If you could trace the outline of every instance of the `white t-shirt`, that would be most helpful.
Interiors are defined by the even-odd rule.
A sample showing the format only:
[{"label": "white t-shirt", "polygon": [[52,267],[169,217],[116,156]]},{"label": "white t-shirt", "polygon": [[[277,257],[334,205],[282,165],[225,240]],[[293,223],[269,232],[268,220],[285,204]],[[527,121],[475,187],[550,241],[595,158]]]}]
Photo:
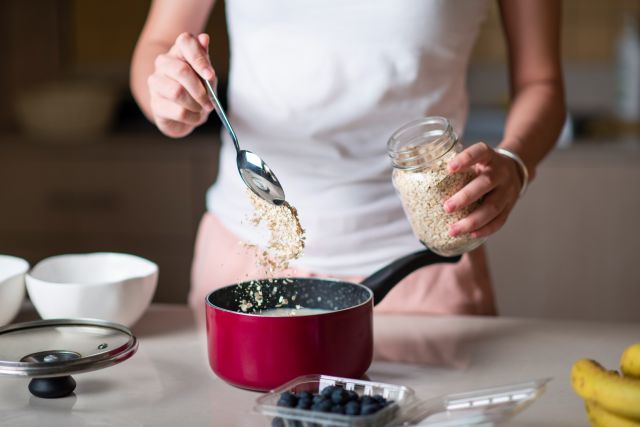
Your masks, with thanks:
[{"label": "white t-shirt", "polygon": [[[368,275],[391,260],[422,248],[412,231],[391,181],[392,166],[386,152],[386,141],[394,131],[408,121],[431,115],[445,116],[452,121],[457,132],[461,135],[467,112],[466,71],[470,53],[488,8],[488,0],[320,0],[228,0],[226,4],[231,48],[231,62],[228,95],[230,120],[236,131],[242,148],[255,152],[274,170],[284,189],[287,201],[297,208],[307,237],[304,255],[292,264],[307,271],[340,275]],[[235,149],[224,131],[218,179],[207,194],[207,208],[242,240],[256,243],[256,229],[246,221],[251,211],[235,161]]]}]

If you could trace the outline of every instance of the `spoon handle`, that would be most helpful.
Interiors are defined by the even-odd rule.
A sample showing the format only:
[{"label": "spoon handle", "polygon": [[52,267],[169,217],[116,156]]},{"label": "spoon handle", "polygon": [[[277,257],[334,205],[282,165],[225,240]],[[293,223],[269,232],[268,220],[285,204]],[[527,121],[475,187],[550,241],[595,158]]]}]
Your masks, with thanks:
[{"label": "spoon handle", "polygon": [[209,81],[202,79],[203,83],[206,88],[210,98],[214,104],[214,107],[218,116],[231,137],[237,151],[238,153],[240,150],[240,148],[237,137],[223,109],[221,104],[216,95]]}]

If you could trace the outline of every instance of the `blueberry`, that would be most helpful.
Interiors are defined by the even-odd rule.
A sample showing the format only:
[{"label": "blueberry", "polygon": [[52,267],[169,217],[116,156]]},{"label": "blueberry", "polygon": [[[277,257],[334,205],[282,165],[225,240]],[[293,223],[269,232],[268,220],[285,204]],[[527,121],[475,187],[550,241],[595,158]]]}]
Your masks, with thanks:
[{"label": "blueberry", "polygon": [[285,427],[285,424],[283,419],[279,417],[275,417],[272,421],[271,426],[274,427]]},{"label": "blueberry", "polygon": [[363,415],[369,415],[374,413],[380,410],[380,406],[376,403],[372,403],[368,404],[363,404],[361,408],[360,414]]},{"label": "blueberry", "polygon": [[309,409],[312,405],[312,401],[313,400],[309,399],[300,398],[297,403],[295,407],[299,409]]},{"label": "blueberry", "polygon": [[333,406],[332,405],[330,413],[331,412],[332,413],[340,414],[344,414],[345,410],[343,406],[338,404],[337,404]]},{"label": "blueberry", "polygon": [[350,390],[346,392],[347,394],[347,401],[356,401],[360,398],[359,397],[358,393],[352,390]]},{"label": "blueberry", "polygon": [[360,413],[360,403],[357,401],[349,401],[345,406],[345,414],[350,415],[359,415]]},{"label": "blueberry", "polygon": [[322,395],[315,395],[312,400],[314,404],[325,400],[329,400],[329,398]]},{"label": "blueberry", "polygon": [[333,386],[326,386],[319,394],[325,397],[330,398],[334,390],[338,389],[341,387]]},{"label": "blueberry", "polygon": [[298,398],[299,399],[306,399],[311,400],[313,397],[312,393],[311,393],[307,391],[301,391],[296,394],[296,395]]},{"label": "blueberry", "polygon": [[383,396],[379,395],[374,395],[373,398],[380,406],[384,406],[385,405],[387,401]]},{"label": "blueberry", "polygon": [[321,412],[330,412],[333,406],[330,400],[325,399],[321,401],[318,401],[320,402],[314,404],[311,408],[312,411]]},{"label": "blueberry", "polygon": [[361,404],[364,405],[373,404],[377,404],[377,403],[373,398],[372,396],[365,395],[361,397]]},{"label": "blueberry", "polygon": [[341,388],[337,388],[332,392],[331,397],[331,401],[335,404],[341,405],[342,404],[346,403],[348,400],[348,394],[345,390]]},{"label": "blueberry", "polygon": [[290,407],[294,407],[297,403],[297,398],[293,393],[289,392],[286,392],[282,393],[277,403],[277,406]]}]

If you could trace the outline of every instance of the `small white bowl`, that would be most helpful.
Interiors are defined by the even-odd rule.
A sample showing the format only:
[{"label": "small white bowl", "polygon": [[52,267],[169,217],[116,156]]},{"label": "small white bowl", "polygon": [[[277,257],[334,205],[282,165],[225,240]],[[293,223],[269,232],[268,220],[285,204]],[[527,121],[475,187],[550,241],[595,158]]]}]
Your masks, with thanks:
[{"label": "small white bowl", "polygon": [[29,265],[26,260],[12,256],[6,255],[0,255],[0,326],[6,325],[12,321],[20,309],[24,299],[25,289],[25,273],[29,270]]},{"label": "small white bowl", "polygon": [[106,320],[127,326],[131,326],[139,319],[150,304],[156,288],[159,269],[155,263],[137,256],[119,253],[90,253],[60,255],[45,259],[38,263],[26,276],[27,291],[31,300],[42,319],[61,318],[89,318]]}]

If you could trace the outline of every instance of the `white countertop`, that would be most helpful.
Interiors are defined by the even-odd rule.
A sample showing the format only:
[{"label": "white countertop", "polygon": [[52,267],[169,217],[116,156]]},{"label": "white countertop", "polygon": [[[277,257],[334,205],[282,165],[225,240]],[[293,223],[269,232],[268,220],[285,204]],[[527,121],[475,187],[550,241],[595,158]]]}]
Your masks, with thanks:
[{"label": "white countertop", "polygon": [[[367,375],[372,380],[409,386],[422,398],[546,377],[554,377],[542,397],[508,424],[514,426],[586,426],[587,422],[582,403],[571,390],[569,379],[571,364],[580,357],[593,358],[614,369],[620,354],[627,345],[640,340],[640,324],[574,322],[503,318],[448,316],[433,317],[375,315],[375,359]],[[269,426],[268,420],[251,413],[255,399],[261,394],[235,388],[226,384],[212,373],[207,362],[205,331],[187,307],[175,305],[154,305],[133,329],[140,342],[138,353],[124,363],[99,371],[76,375],[77,387],[74,395],[60,399],[46,400],[31,396],[27,389],[28,380],[0,376],[0,426],[119,426]],[[19,320],[25,320],[24,312]]]}]

